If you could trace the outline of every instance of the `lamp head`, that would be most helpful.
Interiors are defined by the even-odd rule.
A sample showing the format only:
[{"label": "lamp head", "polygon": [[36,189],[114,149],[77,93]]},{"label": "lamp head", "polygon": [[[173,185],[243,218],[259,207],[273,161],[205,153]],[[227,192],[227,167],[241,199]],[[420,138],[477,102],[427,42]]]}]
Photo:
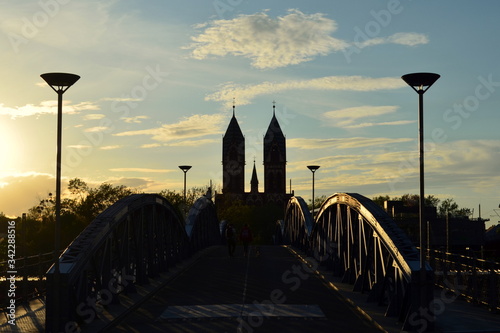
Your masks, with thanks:
[{"label": "lamp head", "polygon": [[411,87],[418,93],[424,93],[431,86],[440,78],[440,74],[430,73],[413,73],[407,74],[400,77]]},{"label": "lamp head", "polygon": [[318,169],[321,167],[318,165],[310,165],[306,167],[309,168],[313,173]]},{"label": "lamp head", "polygon": [[71,86],[80,79],[80,76],[74,74],[66,73],[44,73],[46,74],[41,74],[41,76],[53,90],[59,93],[63,93]]},{"label": "lamp head", "polygon": [[178,167],[185,173],[192,168],[192,166],[186,165],[182,165]]}]

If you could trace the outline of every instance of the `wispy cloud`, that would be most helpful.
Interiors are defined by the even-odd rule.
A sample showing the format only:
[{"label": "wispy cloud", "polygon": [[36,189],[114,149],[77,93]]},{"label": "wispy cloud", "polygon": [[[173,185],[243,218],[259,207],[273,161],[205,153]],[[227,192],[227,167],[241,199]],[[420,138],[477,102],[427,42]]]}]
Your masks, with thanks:
[{"label": "wispy cloud", "polygon": [[372,146],[385,146],[389,144],[394,144],[412,141],[414,140],[410,138],[379,138],[354,137],[352,138],[341,138],[319,139],[295,138],[287,140],[287,147],[291,148],[308,149],[323,149],[327,148],[344,149],[349,149]]},{"label": "wispy cloud", "polygon": [[[49,101],[43,101],[38,105],[28,104],[24,106],[18,107],[8,107],[1,103],[0,104],[0,116],[8,116],[13,119],[21,117],[37,116],[47,114],[57,114],[57,101],[53,100]],[[71,104],[71,101],[63,101],[63,110],[64,114],[77,114],[83,111],[92,110],[100,110],[99,106],[91,102],[83,102],[76,104]]]},{"label": "wispy cloud", "polygon": [[360,122],[360,119],[366,118],[373,119],[386,114],[394,113],[400,108],[397,106],[370,106],[366,105],[364,106],[360,106],[324,112],[323,117],[329,125],[346,128],[358,128],[387,125],[402,125],[412,123],[415,121],[407,121],[403,120],[399,121],[379,122],[370,121]]},{"label": "wispy cloud", "polygon": [[98,120],[102,119],[106,117],[104,114],[88,114],[82,117],[84,118],[82,119],[87,120]]},{"label": "wispy cloud", "polygon": [[[257,13],[250,15],[241,15],[231,20],[216,20],[199,25],[204,31],[197,35],[192,37],[193,43],[185,48],[192,49],[192,57],[198,59],[205,59],[211,56],[224,56],[228,55],[241,56],[251,59],[253,67],[261,69],[275,68],[293,65],[312,60],[317,56],[347,49],[353,44],[331,36],[337,29],[337,23],[322,13],[305,14],[295,9],[290,9],[287,15],[274,18],[270,17],[266,12]],[[389,43],[410,46],[428,43],[428,38],[424,35],[416,33],[397,33],[387,37],[380,37],[364,41],[363,43],[356,43],[356,47],[361,48]]]},{"label": "wispy cloud", "polygon": [[293,90],[319,90],[354,91],[372,91],[403,88],[405,84],[400,78],[390,77],[374,78],[359,76],[330,76],[306,80],[292,80],[281,82],[265,82],[254,85],[243,85],[232,83],[228,83],[224,85],[216,92],[205,97],[205,100],[220,101],[228,103],[232,103],[233,98],[237,99],[239,105],[249,104],[251,100],[260,95],[275,94],[279,92]]},{"label": "wispy cloud", "polygon": [[151,118],[148,116],[146,116],[142,115],[144,116],[126,117],[121,118],[124,122],[129,123],[133,123],[138,124],[142,123],[143,120]]},{"label": "wispy cloud", "polygon": [[222,133],[222,127],[227,120],[225,116],[221,114],[216,114],[212,115],[194,115],[184,118],[176,124],[167,124],[157,128],[124,132],[115,134],[117,136],[129,136],[144,135],[151,136],[153,140],[160,142],[171,142],[195,138]]},{"label": "wispy cloud", "polygon": [[161,169],[143,168],[113,168],[108,170],[115,172],[130,172],[149,173],[166,173],[174,171],[170,169]]},{"label": "wispy cloud", "polygon": [[103,146],[98,149],[105,150],[111,150],[118,149],[122,147],[121,145],[111,145],[107,146]]},{"label": "wispy cloud", "polygon": [[414,120],[399,120],[401,121],[381,122],[376,122],[378,123],[372,122],[367,122],[346,126],[344,127],[346,128],[353,129],[357,128],[361,128],[377,126],[395,126],[406,125],[411,124],[417,122]]},{"label": "wispy cloud", "polygon": [[429,41],[428,37],[422,34],[416,33],[397,33],[387,37],[383,37],[370,39],[365,41],[361,43],[355,43],[355,46],[359,48],[363,48],[371,46],[386,44],[396,44],[408,46],[416,46],[422,44],[427,44]]},{"label": "wispy cloud", "polygon": [[112,129],[110,127],[102,126],[95,126],[97,127],[93,127],[85,129],[84,132],[92,133],[93,132],[108,132]]}]

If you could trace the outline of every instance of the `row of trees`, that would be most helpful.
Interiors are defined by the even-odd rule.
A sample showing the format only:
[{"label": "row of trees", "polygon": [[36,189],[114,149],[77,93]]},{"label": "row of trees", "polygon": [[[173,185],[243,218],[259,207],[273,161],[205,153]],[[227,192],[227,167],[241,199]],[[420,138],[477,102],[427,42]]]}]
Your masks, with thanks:
[{"label": "row of trees", "polygon": [[[436,207],[438,217],[444,217],[448,214],[449,216],[456,217],[468,217],[472,215],[472,210],[469,208],[460,208],[456,202],[451,198],[447,198],[442,200],[438,198],[433,195],[429,195],[425,197],[424,202],[425,206],[432,207]],[[413,194],[405,194],[400,197],[394,197],[390,198],[388,195],[375,197],[372,200],[376,203],[382,207],[384,207],[384,201],[399,201],[403,202],[403,205],[407,207],[419,207],[419,195]]]},{"label": "row of trees", "polygon": [[[97,187],[91,187],[81,179],[76,178],[69,181],[68,188],[70,195],[61,199],[61,246],[66,247],[90,223],[103,211],[117,201],[122,198],[138,192],[132,189],[122,185],[115,186],[108,183],[104,183]],[[19,216],[16,220],[16,237],[17,255],[26,256],[50,252],[54,250],[55,210],[55,198],[50,192],[47,197],[40,200],[39,204],[29,209],[24,220]],[[167,198],[177,210],[181,217],[185,206],[190,208],[195,200],[207,192],[204,188],[192,188],[186,191],[186,203],[184,207],[184,198],[183,193],[170,190],[163,190],[159,194]],[[6,232],[7,224],[11,219],[0,213],[0,232]],[[0,245],[0,252],[6,254],[7,242],[3,241]]]},{"label": "row of trees", "polygon": [[[61,245],[66,246],[101,212],[120,199],[137,192],[123,185],[114,186],[108,183],[104,183],[94,189],[78,177],[69,181],[68,189],[70,193],[69,197],[64,197],[61,203]],[[49,193],[48,197],[41,200],[39,204],[29,209],[25,219],[17,218],[16,229],[16,243],[19,249],[18,255],[33,255],[52,251],[54,242],[55,214],[55,198]],[[269,237],[274,231],[275,224],[268,221],[275,221],[277,216],[283,215],[281,211],[276,211],[270,207],[252,207],[236,204],[219,212],[219,218],[234,222],[241,225],[248,223],[261,231],[256,234],[257,242],[267,243]],[[182,216],[196,200],[207,192],[207,188],[194,187],[186,191],[186,203],[182,191],[178,192],[171,190],[163,190],[159,194],[167,198]],[[429,194],[425,199],[426,205],[437,207],[438,215],[444,216],[447,212],[453,216],[470,216],[471,210],[467,208],[459,208],[452,198],[441,200]],[[402,201],[407,207],[418,206],[418,195],[406,194],[400,197],[379,196],[372,199],[382,207],[385,200]],[[7,222],[11,220],[0,212],[0,230],[7,230]],[[314,199],[316,210],[326,200],[327,196],[319,196]],[[0,251],[7,254],[5,241],[0,243]],[[312,207],[311,202],[309,202],[310,210]]]},{"label": "row of trees", "polygon": [[[469,208],[460,208],[453,198],[448,198],[443,200],[439,199],[433,195],[429,195],[425,197],[425,206],[432,207],[436,207],[438,216],[440,217],[444,217],[448,214],[454,217],[468,217],[472,215],[472,210]],[[407,207],[418,207],[419,203],[419,195],[413,194],[405,194],[399,197],[397,196],[391,198],[389,195],[383,195],[372,198],[373,201],[383,208],[385,201],[399,201],[403,202],[403,205]],[[318,209],[324,201],[328,198],[325,194],[321,196],[315,197],[314,204],[315,209]],[[312,208],[312,202],[310,199],[308,205],[310,210]]]}]

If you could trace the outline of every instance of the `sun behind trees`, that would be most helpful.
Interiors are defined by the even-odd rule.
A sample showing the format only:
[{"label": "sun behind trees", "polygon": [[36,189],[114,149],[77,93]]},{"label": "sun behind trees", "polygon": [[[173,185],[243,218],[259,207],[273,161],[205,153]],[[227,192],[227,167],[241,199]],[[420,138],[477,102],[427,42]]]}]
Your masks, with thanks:
[{"label": "sun behind trees", "polygon": [[[109,183],[103,183],[96,187],[91,187],[84,181],[78,178],[69,180],[68,187],[69,194],[62,198],[61,205],[61,247],[65,248],[104,210],[120,199],[139,192],[124,185],[113,185]],[[54,248],[55,210],[55,199],[50,192],[46,198],[41,199],[39,204],[29,209],[25,221],[18,217],[16,222],[20,235],[17,246],[22,249],[23,256],[28,256],[51,252]],[[180,213],[184,203],[182,193],[170,190],[163,190],[159,194],[167,198]],[[187,191],[186,200],[186,207],[191,207],[195,200],[207,192],[207,188],[192,188]],[[6,224],[8,220],[12,220],[0,214],[0,227]],[[2,241],[0,248],[5,245]]]}]

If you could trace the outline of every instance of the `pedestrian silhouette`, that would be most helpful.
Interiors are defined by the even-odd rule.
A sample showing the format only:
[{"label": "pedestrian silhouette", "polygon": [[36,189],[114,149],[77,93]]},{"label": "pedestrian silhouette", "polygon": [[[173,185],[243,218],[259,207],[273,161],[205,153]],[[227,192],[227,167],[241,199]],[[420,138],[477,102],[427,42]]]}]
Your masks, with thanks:
[{"label": "pedestrian silhouette", "polygon": [[245,224],[240,233],[240,240],[243,244],[244,250],[244,256],[246,257],[248,254],[248,249],[249,245],[252,241],[253,240],[252,233],[248,225],[249,224]]},{"label": "pedestrian silhouette", "polygon": [[236,246],[236,231],[233,226],[232,224],[228,224],[226,228],[225,235],[228,249],[228,253],[229,257],[233,257]]}]

